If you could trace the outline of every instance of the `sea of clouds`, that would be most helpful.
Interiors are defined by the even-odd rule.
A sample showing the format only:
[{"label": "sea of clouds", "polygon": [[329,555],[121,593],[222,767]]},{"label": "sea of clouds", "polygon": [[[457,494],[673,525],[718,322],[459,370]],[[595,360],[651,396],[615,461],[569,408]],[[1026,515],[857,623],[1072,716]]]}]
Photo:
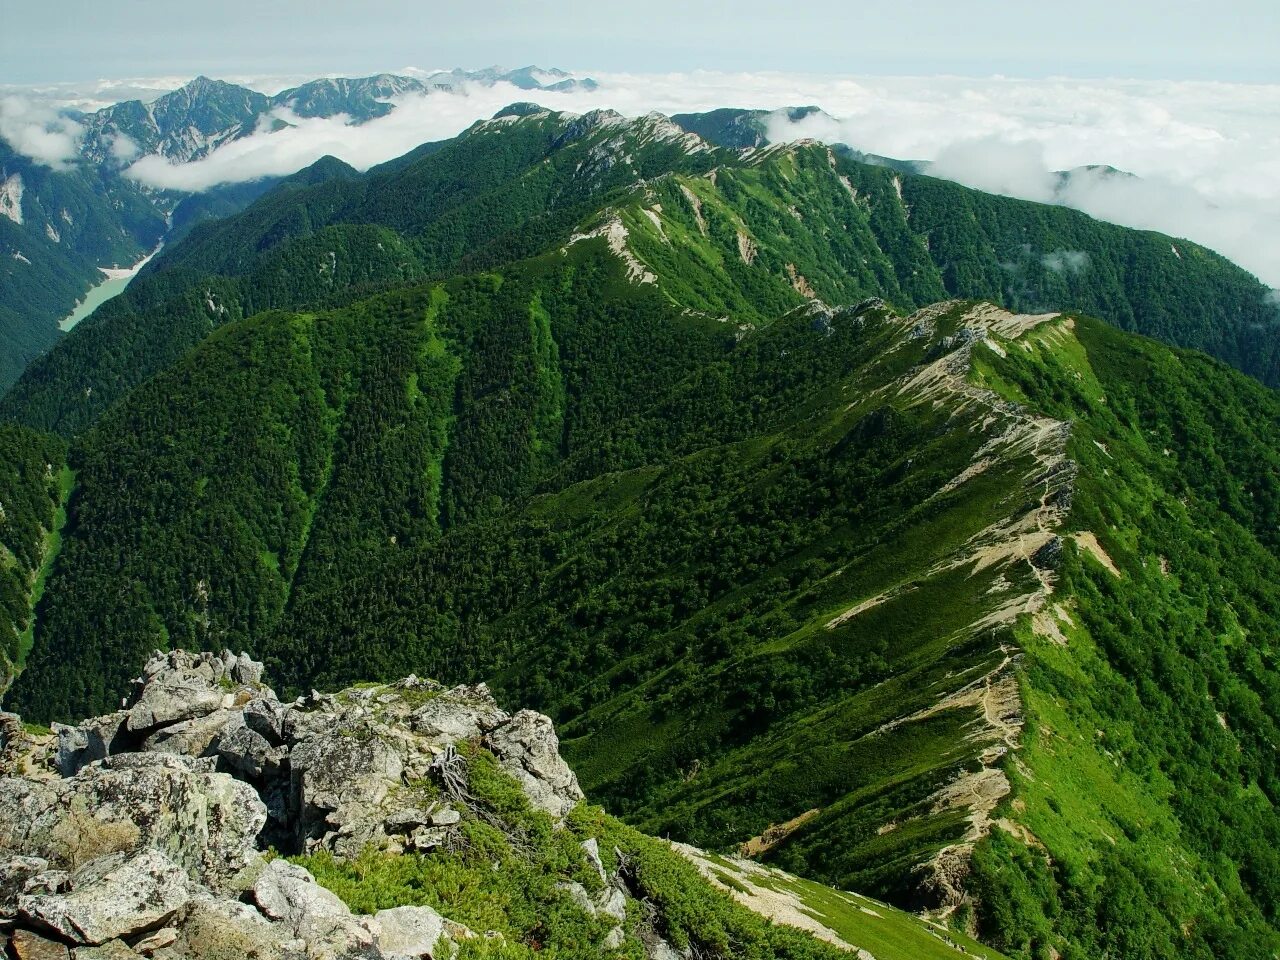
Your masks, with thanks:
[{"label": "sea of clouds", "polygon": [[[663,74],[592,74],[600,83],[598,90],[561,93],[521,90],[508,85],[466,87],[457,93],[406,96],[388,116],[355,127],[344,118],[302,119],[280,112],[290,126],[275,133],[266,129],[223,146],[202,160],[177,166],[155,156],[136,159],[128,174],[150,186],[196,191],[218,184],[290,173],[329,153],[361,169],[400,155],[424,142],[450,137],[515,100],[535,100],[548,108],[578,112],[608,107],[629,115],[687,112],[732,106],[769,109],[812,104],[825,110],[793,124],[780,112],[769,125],[773,139],[815,138],[886,156],[935,162],[929,172],[988,191],[1074,207],[1104,220],[1189,238],[1221,252],[1277,288],[1280,281],[1280,86],[1206,82],[940,77],[866,77],[755,73],[690,72]],[[149,78],[37,89],[0,88],[0,135],[19,151],[53,167],[74,160],[78,127],[61,112],[65,107],[86,111],[129,97],[152,98],[188,78]],[[300,81],[299,77],[227,78],[270,94]],[[1054,171],[1104,164],[1135,175],[1127,178],[1100,171],[1079,173],[1063,184]]]}]

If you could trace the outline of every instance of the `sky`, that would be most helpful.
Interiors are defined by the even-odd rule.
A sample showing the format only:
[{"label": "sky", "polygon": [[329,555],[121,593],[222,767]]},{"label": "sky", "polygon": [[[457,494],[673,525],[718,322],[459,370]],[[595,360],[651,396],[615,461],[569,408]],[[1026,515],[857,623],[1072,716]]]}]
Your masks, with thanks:
[{"label": "sky", "polygon": [[473,0],[463,3],[428,0],[200,0],[58,0],[31,4],[5,0],[0,37],[0,83],[40,83],[176,73],[244,74],[367,73],[404,66],[569,65],[578,70],[647,72],[769,70],[869,74],[938,74],[1205,79],[1248,82],[1280,82],[1280,4],[1272,0],[1075,0],[1063,4],[1034,0],[667,0],[559,0],[553,4],[519,0]]}]

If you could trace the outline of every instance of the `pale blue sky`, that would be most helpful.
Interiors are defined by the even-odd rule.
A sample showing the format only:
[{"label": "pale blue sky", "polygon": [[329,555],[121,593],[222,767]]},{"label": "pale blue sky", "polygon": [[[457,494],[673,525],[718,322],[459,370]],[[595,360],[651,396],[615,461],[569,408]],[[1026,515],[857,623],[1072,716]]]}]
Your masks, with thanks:
[{"label": "pale blue sky", "polygon": [[169,74],[365,73],[406,66],[432,67],[541,64],[586,71],[775,70],[878,74],[937,74],[1161,78],[1280,82],[1280,2],[1270,0],[1079,0],[1058,4],[980,0],[734,0],[671,0],[524,2],[513,0],[371,0],[205,0],[196,4],[179,0],[0,0],[0,83],[36,83]]}]

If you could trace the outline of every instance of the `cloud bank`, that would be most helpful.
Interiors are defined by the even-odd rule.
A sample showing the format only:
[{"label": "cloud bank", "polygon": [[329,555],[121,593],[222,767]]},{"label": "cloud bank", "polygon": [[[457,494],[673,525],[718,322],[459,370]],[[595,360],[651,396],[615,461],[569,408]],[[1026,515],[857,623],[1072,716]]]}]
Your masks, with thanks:
[{"label": "cloud bank", "polygon": [[[130,169],[133,176],[153,186],[199,191],[216,184],[291,173],[329,153],[361,169],[400,155],[426,141],[448,138],[513,101],[533,99],[549,108],[579,112],[608,107],[632,116],[655,110],[670,114],[733,106],[778,110],[786,106],[816,104],[826,111],[793,123],[779,113],[770,125],[773,139],[815,138],[897,158],[936,161],[930,172],[992,192],[1075,207],[1101,219],[1187,238],[1213,248],[1280,288],[1280,86],[1196,82],[936,77],[855,77],[769,73],[690,72],[663,74],[592,74],[602,84],[598,90],[561,93],[523,91],[507,85],[466,87],[460,93],[402,97],[389,115],[355,127],[342,118],[305,119],[279,114],[289,127],[227,143],[203,160],[177,167],[153,156],[140,159]],[[177,86],[178,79],[105,81],[87,88],[45,88],[43,97],[89,109],[103,101]],[[0,113],[0,136],[16,124],[23,133],[23,152],[55,159],[65,157],[69,133],[48,120]],[[271,93],[299,79],[291,78],[229,78]],[[1103,164],[1135,175],[1126,177],[1107,169],[1078,170],[1064,183],[1054,172]]]},{"label": "cloud bank", "polygon": [[61,169],[78,156],[78,146],[82,129],[79,124],[46,105],[22,96],[10,95],[0,97],[0,138],[8,142],[16,152],[55,169]]}]

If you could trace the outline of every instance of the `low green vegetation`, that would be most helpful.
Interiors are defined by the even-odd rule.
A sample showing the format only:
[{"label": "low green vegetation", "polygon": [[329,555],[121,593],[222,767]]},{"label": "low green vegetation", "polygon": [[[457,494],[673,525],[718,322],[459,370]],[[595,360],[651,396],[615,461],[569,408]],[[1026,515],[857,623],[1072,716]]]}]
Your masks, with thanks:
[{"label": "low green vegetation", "polygon": [[[849,955],[790,926],[769,921],[721,892],[668,844],[643,835],[593,807],[581,804],[558,829],[546,814],[531,809],[521,790],[486,751],[474,751],[467,760],[470,793],[492,820],[466,816],[455,848],[392,856],[371,847],[353,861],[341,861],[326,852],[294,858],[359,914],[405,905],[429,905],[482,937],[461,940],[460,958],[598,957],[615,921],[604,915],[593,916],[578,905],[567,885],[575,882],[590,895],[601,893],[603,882],[587,861],[581,842],[596,839],[607,874],[618,874],[644,910],[630,910],[622,926],[628,937],[612,955],[639,959],[646,955],[641,938],[661,937],[679,950],[693,950],[695,955],[752,959],[831,960]],[[944,960],[962,955],[942,932],[930,932],[922,922],[882,904],[865,901],[775,872],[779,884],[795,887],[849,944],[871,948],[879,960]],[[966,941],[974,955],[998,960],[998,955]]]},{"label": "low green vegetation", "polygon": [[1280,404],[1275,393],[1242,380],[1219,363],[1119,334],[1094,321],[1076,320],[1073,345],[1034,339],[1032,351],[991,359],[992,371],[1041,408],[1075,419],[1071,455],[1082,465],[1069,526],[1095,534],[1115,572],[1082,548],[1069,550],[1062,565],[1062,644],[1024,629],[1018,637],[1028,656],[1025,684],[1029,735],[1014,790],[1022,809],[1013,813],[1042,844],[1029,847],[997,832],[980,848],[974,862],[974,888],[983,936],[1015,955],[1036,956],[1054,946],[1066,957],[1270,957],[1277,951],[1280,895],[1277,741],[1280,712],[1280,588]]}]

